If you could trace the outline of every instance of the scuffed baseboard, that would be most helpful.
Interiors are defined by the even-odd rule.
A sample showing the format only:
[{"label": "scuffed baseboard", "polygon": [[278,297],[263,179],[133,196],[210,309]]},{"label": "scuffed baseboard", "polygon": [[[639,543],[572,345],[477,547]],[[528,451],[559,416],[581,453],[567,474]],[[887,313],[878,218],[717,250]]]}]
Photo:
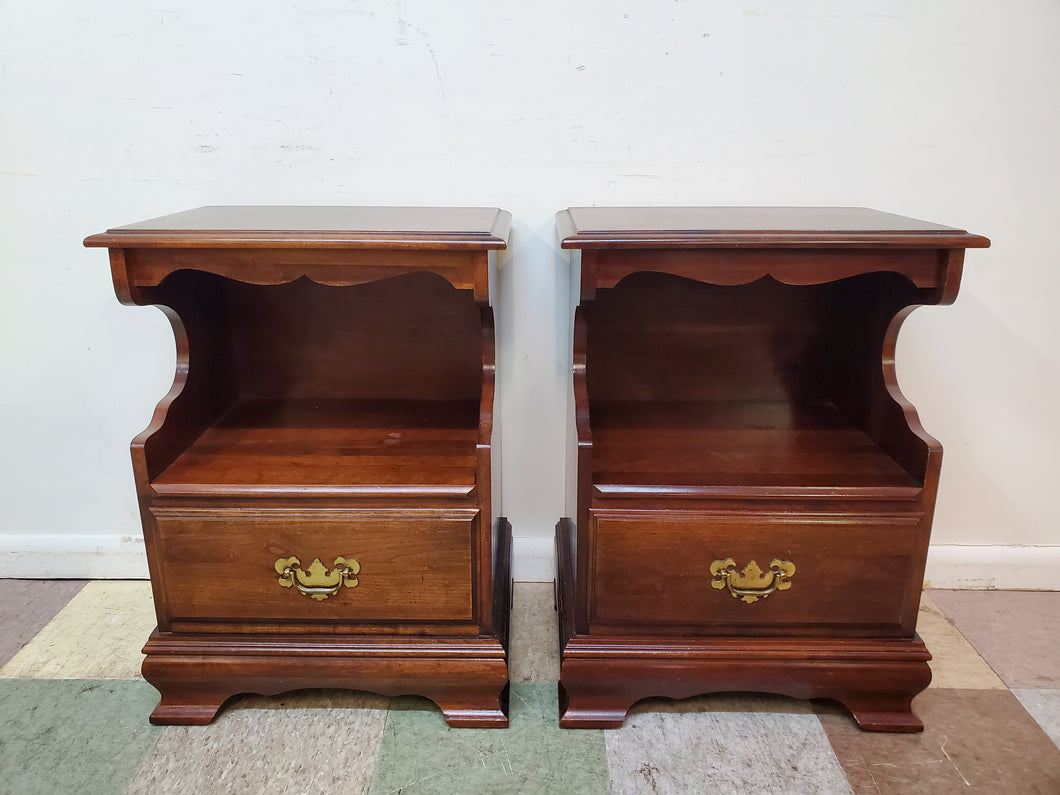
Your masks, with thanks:
[{"label": "scuffed baseboard", "polygon": [[[51,579],[146,579],[148,574],[144,541],[136,536],[65,534],[0,534],[0,578]],[[1060,546],[954,545],[932,545],[929,552],[925,584],[928,588],[1040,590],[1060,591]],[[513,542],[513,580],[521,582],[549,582],[555,577],[554,540],[550,537],[514,537]]]},{"label": "scuffed baseboard", "polygon": [[943,589],[1060,590],[1060,546],[968,545],[932,545],[929,549],[925,578],[925,587]]},{"label": "scuffed baseboard", "polygon": [[31,579],[147,579],[148,573],[145,545],[142,537],[122,535],[54,534],[0,534],[0,577]]},{"label": "scuffed baseboard", "polygon": [[513,580],[519,582],[550,582],[554,580],[556,572],[555,553],[555,540],[552,536],[544,538],[538,537],[513,537]]}]

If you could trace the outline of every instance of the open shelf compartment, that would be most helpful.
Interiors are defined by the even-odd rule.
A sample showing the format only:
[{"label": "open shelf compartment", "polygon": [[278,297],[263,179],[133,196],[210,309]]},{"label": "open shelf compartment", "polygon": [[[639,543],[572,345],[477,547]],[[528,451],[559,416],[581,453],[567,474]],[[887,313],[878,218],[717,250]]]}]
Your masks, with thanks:
[{"label": "open shelf compartment", "polygon": [[159,496],[367,496],[473,498],[480,474],[478,447],[492,408],[492,386],[484,382],[484,361],[492,365],[492,316],[484,337],[482,313],[469,290],[458,290],[438,275],[424,271],[350,286],[321,285],[305,277],[277,285],[250,284],[208,273],[183,270],[170,274],[149,298],[176,311],[178,340],[186,336],[187,366],[182,387],[165,409],[165,421],[144,438],[151,489]]},{"label": "open shelf compartment", "polygon": [[600,290],[589,311],[586,378],[591,435],[593,494],[602,497],[664,496],[838,497],[915,500],[922,491],[930,438],[909,426],[903,407],[893,397],[898,385],[888,382],[884,360],[891,319],[899,309],[927,294],[897,273],[871,273],[815,285],[786,285],[768,277],[734,287],[709,284],[669,274],[644,272],[630,275],[613,288]]}]

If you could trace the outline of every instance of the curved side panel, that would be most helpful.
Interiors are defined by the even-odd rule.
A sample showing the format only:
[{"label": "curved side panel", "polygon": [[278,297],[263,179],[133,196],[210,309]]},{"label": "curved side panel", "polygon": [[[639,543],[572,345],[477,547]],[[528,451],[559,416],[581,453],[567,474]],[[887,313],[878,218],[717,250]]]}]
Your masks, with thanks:
[{"label": "curved side panel", "polygon": [[575,422],[577,434],[577,497],[576,532],[577,536],[575,570],[575,624],[578,632],[588,632],[589,617],[588,613],[589,597],[588,589],[589,575],[589,518],[592,489],[593,455],[593,442],[590,424],[590,411],[587,378],[587,362],[589,305],[581,305],[575,311],[573,342],[573,384],[575,408]]},{"label": "curved side panel", "polygon": [[235,401],[237,389],[231,355],[231,337],[223,309],[225,298],[223,291],[211,287],[205,274],[189,274],[189,278],[167,285],[166,291],[134,289],[132,295],[136,304],[157,306],[168,318],[173,329],[176,347],[176,372],[171,388],[157,405],[149,426],[133,440],[131,447],[138,488],[143,495],[148,493],[150,483]]},{"label": "curved side panel", "polygon": [[494,320],[492,307],[480,306],[482,358],[482,377],[478,434],[476,452],[476,483],[479,507],[481,512],[478,532],[476,565],[480,573],[476,578],[478,591],[476,595],[478,619],[483,632],[488,633],[494,629],[494,578],[491,573],[495,574],[493,542],[494,512],[492,464],[493,458],[495,376],[496,372]]},{"label": "curved side panel", "polygon": [[109,249],[109,255],[113,284],[118,301],[125,305],[138,305],[139,302],[133,298],[127,266],[123,249]]},{"label": "curved side panel", "polygon": [[[925,573],[931,526],[941,473],[942,445],[924,429],[916,409],[902,392],[898,384],[895,361],[897,340],[903,321],[919,306],[911,305],[898,312],[888,326],[883,345],[882,376],[891,401],[892,411],[900,417],[894,421],[904,423],[911,437],[921,444],[924,451],[921,455],[923,466],[920,477],[923,488],[921,503],[923,517],[914,552],[910,559],[910,569],[904,608],[904,623],[915,625]],[[953,300],[957,289],[954,285],[949,302]],[[857,716],[858,710],[848,702],[848,706]]]},{"label": "curved side panel", "polygon": [[[882,352],[881,375],[885,389],[892,402],[892,413],[901,416],[900,420],[912,435],[923,447],[920,455],[923,462],[917,473],[924,486],[924,505],[929,514],[933,509],[941,467],[942,445],[924,429],[916,409],[903,393],[898,383],[895,358],[898,338],[903,323],[914,310],[923,305],[948,305],[954,303],[959,289],[963,267],[964,249],[939,252],[940,263],[938,284],[925,301],[924,290],[916,303],[909,303],[897,310],[888,322],[882,338]],[[904,460],[889,449],[888,451],[909,469]]]},{"label": "curved side panel", "polygon": [[573,375],[577,437],[579,448],[592,446],[592,436],[590,424],[588,386],[587,388],[587,370],[588,306],[579,306],[575,313],[573,341]]},{"label": "curved side panel", "polygon": [[494,402],[496,378],[496,352],[494,314],[491,306],[480,307],[480,313],[482,332],[482,387],[480,405],[478,440],[479,449],[489,448],[493,437],[494,415]]},{"label": "curved side panel", "polygon": [[941,444],[924,429],[916,409],[903,393],[898,383],[895,358],[897,341],[901,327],[905,320],[919,305],[911,305],[898,312],[889,324],[883,341],[882,372],[883,380],[888,394],[901,415],[906,426],[926,446],[928,459],[926,463],[925,479],[937,481],[942,451]]},{"label": "curved side panel", "polygon": [[[162,429],[165,424],[171,408],[181,395],[187,383],[189,368],[189,348],[186,330],[183,321],[171,307],[160,305],[158,307],[169,320],[174,333],[176,348],[176,369],[174,379],[169,391],[157,404],[148,426],[132,440],[131,445],[134,467],[138,481],[142,480],[145,485],[165,467],[156,466],[152,469],[148,462],[149,458],[157,461],[159,456],[148,454],[148,447],[153,454],[157,445],[153,440],[156,433]],[[170,463],[175,456],[169,456]]]}]

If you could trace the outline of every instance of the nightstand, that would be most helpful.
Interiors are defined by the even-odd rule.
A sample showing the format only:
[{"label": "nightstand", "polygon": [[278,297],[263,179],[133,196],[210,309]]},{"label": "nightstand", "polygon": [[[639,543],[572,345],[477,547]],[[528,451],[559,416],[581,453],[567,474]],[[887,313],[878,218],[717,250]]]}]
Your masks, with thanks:
[{"label": "nightstand", "polygon": [[108,247],[116,292],[122,303],[159,306],[172,322],[177,344],[177,377],[146,430],[132,442],[133,465],[158,621],[145,649],[144,677],[162,693],[152,723],[208,724],[227,699],[238,693],[274,694],[301,688],[356,688],[390,695],[417,694],[435,700],[452,726],[506,726],[508,616],[510,605],[510,526],[500,514],[495,425],[495,348],[488,276],[498,250],[505,248],[511,216],[497,209],[332,207],[206,207],[122,227],[86,239],[86,246]]},{"label": "nightstand", "polygon": [[757,691],[840,700],[866,730],[913,731],[923,729],[910,702],[930,681],[929,654],[915,630],[942,453],[898,388],[893,359],[901,322],[919,304],[948,304],[956,298],[965,249],[990,243],[964,231],[871,210],[847,208],[687,208],[573,208],[558,214],[559,235],[580,274],[580,303],[575,316],[569,427],[576,463],[569,473],[567,518],[557,526],[562,727],[619,727],[632,703],[650,696],[681,698],[712,691]]}]

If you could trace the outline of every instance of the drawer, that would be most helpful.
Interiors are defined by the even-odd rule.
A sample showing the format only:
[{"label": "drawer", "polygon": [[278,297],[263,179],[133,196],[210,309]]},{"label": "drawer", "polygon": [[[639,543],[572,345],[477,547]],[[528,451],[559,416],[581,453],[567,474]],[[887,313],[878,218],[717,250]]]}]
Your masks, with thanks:
[{"label": "drawer", "polygon": [[259,510],[162,508],[152,508],[158,532],[153,574],[160,579],[167,616],[174,621],[285,621],[337,623],[386,622],[467,622],[473,619],[473,588],[472,551],[479,518],[476,510],[447,512],[328,510]]},{"label": "drawer", "polygon": [[700,634],[746,633],[815,635],[844,625],[848,634],[911,634],[915,625],[916,602],[922,583],[923,561],[918,541],[922,520],[921,515],[779,514],[760,513],[741,515],[596,511],[590,516],[590,622],[595,631],[623,632],[665,626]]}]

